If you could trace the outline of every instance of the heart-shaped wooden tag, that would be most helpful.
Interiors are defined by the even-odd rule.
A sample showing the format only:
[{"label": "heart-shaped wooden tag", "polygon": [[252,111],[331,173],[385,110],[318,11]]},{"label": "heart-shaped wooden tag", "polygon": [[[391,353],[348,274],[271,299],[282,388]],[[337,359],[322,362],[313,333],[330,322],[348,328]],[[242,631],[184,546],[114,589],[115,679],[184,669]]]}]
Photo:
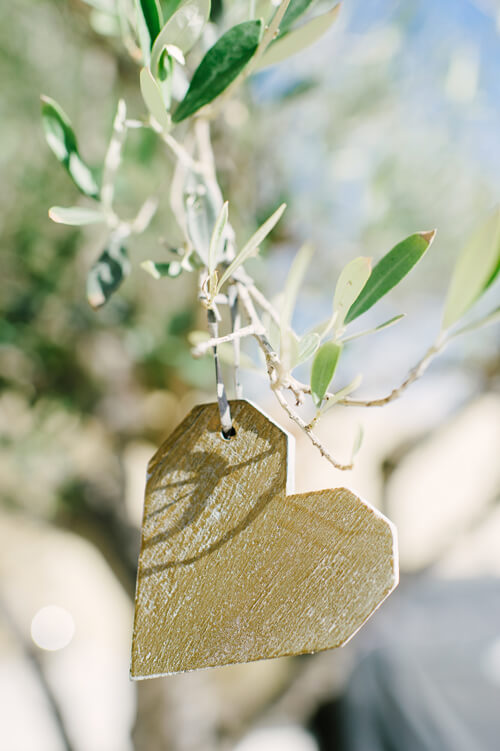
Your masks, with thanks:
[{"label": "heart-shaped wooden tag", "polygon": [[230,402],[236,435],[228,440],[222,437],[217,404],[197,406],[158,450],[149,465],[137,583],[131,669],[132,678],[143,678],[214,666],[329,649],[345,643],[397,585],[398,575],[394,527],[384,516],[344,488],[292,495],[287,468],[293,468],[288,435],[246,400]]}]

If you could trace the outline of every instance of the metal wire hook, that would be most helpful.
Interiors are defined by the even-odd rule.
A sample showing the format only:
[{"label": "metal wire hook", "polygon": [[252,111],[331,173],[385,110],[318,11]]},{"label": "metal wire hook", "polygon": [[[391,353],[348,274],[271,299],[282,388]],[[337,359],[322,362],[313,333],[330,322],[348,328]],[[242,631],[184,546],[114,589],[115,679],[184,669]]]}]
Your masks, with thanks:
[{"label": "metal wire hook", "polygon": [[[219,358],[216,345],[213,348],[216,378],[217,399],[218,404],[223,438],[227,440],[236,434],[235,430],[232,423],[231,413],[224,382]],[[207,320],[210,337],[215,339],[218,338],[218,325],[216,313],[213,308],[207,308]]]}]

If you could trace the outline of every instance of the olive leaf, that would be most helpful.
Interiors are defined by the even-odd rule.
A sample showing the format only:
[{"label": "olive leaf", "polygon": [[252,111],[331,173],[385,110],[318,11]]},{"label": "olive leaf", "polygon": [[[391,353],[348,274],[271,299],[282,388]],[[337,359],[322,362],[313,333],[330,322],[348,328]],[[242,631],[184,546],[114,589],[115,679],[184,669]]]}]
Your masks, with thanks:
[{"label": "olive leaf", "polygon": [[205,55],[195,71],[188,90],[184,98],[180,103],[173,115],[173,121],[177,123],[187,118],[221,94],[246,66],[254,54],[261,38],[262,30],[262,24],[260,20],[244,22],[233,27],[227,31]]},{"label": "olive leaf", "polygon": [[366,257],[358,257],[349,262],[343,269],[340,274],[335,288],[333,307],[333,312],[338,314],[335,321],[335,326],[337,330],[342,329],[346,315],[354,302],[358,297],[369,279],[371,272],[371,259]]},{"label": "olive leaf", "polygon": [[209,290],[209,294],[212,299],[217,295],[217,275],[216,268],[222,257],[222,253],[224,246],[224,237],[228,220],[228,202],[226,201],[223,206],[217,219],[214,226],[209,245],[208,260]]},{"label": "olive leaf", "polygon": [[304,336],[300,337],[297,343],[295,356],[293,359],[292,366],[295,367],[305,362],[313,356],[319,347],[321,340],[319,334],[312,332],[308,332]]},{"label": "olive leaf", "polygon": [[459,320],[494,281],[500,272],[500,206],[474,233],[461,251],[452,276],[444,311],[442,328],[447,329]]},{"label": "olive leaf", "polygon": [[357,430],[355,438],[353,444],[351,456],[351,464],[360,449],[363,441],[364,435],[364,431],[363,426],[359,423]]},{"label": "olive leaf", "polygon": [[340,401],[359,388],[362,382],[362,375],[358,374],[349,384],[337,391],[326,400],[323,403],[321,410],[321,414],[323,414]]},{"label": "olive leaf", "polygon": [[358,297],[350,308],[345,318],[346,324],[358,317],[369,309],[403,279],[421,258],[430,246],[437,231],[432,231],[413,234],[395,246],[375,265],[369,278]]},{"label": "olive leaf", "polygon": [[171,119],[166,109],[161,90],[157,82],[153,76],[149,68],[146,67],[141,70],[140,77],[140,87],[142,96],[147,108],[152,116],[156,120],[163,130],[168,131],[171,126]]},{"label": "olive leaf", "polygon": [[478,320],[472,322],[459,329],[460,330],[454,332],[453,337],[458,336],[464,334],[470,333],[470,332],[491,324],[498,322],[500,319],[500,306],[486,314]]},{"label": "olive leaf", "polygon": [[311,378],[310,382],[312,399],[316,406],[320,406],[331,382],[335,373],[342,351],[342,344],[330,341],[323,344],[318,350],[313,361],[311,372]]},{"label": "olive leaf", "polygon": [[107,247],[101,254],[90,270],[87,279],[87,297],[90,304],[94,309],[102,307],[121,284],[130,271],[130,266],[126,250],[122,245],[118,238],[111,238]]},{"label": "olive leaf", "polygon": [[147,44],[150,51],[163,25],[161,9],[158,0],[136,0],[136,6],[138,17],[138,23],[144,26],[147,32],[148,39]]},{"label": "olive leaf", "polygon": [[99,210],[76,206],[72,207],[63,207],[55,206],[50,208],[48,213],[51,220],[56,223],[75,226],[79,226],[102,222],[105,220],[103,213]]},{"label": "olive leaf", "polygon": [[[284,368],[288,370],[292,365],[294,358],[292,358],[292,348],[294,335],[291,329],[291,325],[292,317],[300,285],[309,266],[313,252],[313,248],[310,244],[306,243],[301,248],[295,257],[286,280],[283,301],[280,318],[280,353]],[[296,358],[299,358],[299,353],[297,349]]]},{"label": "olive leaf", "polygon": [[184,206],[186,218],[186,227],[189,238],[194,249],[204,264],[208,266],[208,257],[212,232],[219,214],[221,203],[220,194],[214,188],[213,182],[207,180],[199,173],[190,172],[187,177],[184,192]]},{"label": "olive leaf", "polygon": [[181,0],[162,0],[162,8],[165,20],[169,19],[177,9],[181,2]]},{"label": "olive leaf", "polygon": [[278,36],[276,40],[268,47],[257,66],[259,70],[265,67],[279,63],[291,56],[301,51],[314,43],[326,33],[337,19],[340,7],[339,4],[329,11],[317,17],[312,19],[301,26],[286,33],[282,36]]},{"label": "olive leaf", "polygon": [[281,217],[287,205],[283,203],[261,226],[248,241],[222,275],[217,286],[217,293],[221,289],[223,285],[235,272],[239,268],[251,257],[257,252],[261,244],[277,223]]},{"label": "olive leaf", "polygon": [[41,96],[41,105],[42,122],[47,142],[56,157],[66,170],[79,190],[86,195],[96,199],[99,195],[99,188],[90,169],[82,159],[79,153],[76,138],[69,118],[56,101],[46,96]]},{"label": "olive leaf", "polygon": [[200,36],[209,18],[211,5],[210,0],[183,0],[163,27],[156,39],[151,52],[151,71],[156,75],[161,55],[168,44],[179,48],[184,56],[190,51]]},{"label": "olive leaf", "polygon": [[151,260],[146,260],[140,264],[141,268],[157,280],[165,277],[176,278],[182,273],[183,269],[182,263],[178,261],[164,262],[155,262]]},{"label": "olive leaf", "polygon": [[298,19],[314,4],[315,0],[291,0],[281,22],[279,32],[279,37],[285,34],[295,22]]},{"label": "olive leaf", "polygon": [[342,340],[345,343],[355,340],[362,337],[376,333],[390,327],[405,318],[406,314],[399,314],[393,317],[374,327],[349,336],[347,337],[343,337]]}]

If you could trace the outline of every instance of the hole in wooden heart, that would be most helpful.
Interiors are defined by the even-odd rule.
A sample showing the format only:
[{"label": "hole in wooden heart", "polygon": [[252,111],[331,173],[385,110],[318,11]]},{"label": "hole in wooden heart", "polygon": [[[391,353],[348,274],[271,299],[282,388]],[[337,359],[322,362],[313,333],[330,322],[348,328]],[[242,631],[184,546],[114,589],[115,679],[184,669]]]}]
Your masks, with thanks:
[{"label": "hole in wooden heart", "polygon": [[236,431],[234,427],[234,426],[227,431],[222,430],[221,433],[223,439],[227,441],[229,441],[232,437],[236,436]]}]

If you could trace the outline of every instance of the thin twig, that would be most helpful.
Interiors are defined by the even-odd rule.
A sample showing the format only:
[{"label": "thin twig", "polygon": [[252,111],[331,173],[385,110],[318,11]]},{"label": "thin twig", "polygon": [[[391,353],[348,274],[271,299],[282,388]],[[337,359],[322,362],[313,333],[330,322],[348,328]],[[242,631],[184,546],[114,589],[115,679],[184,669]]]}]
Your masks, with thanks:
[{"label": "thin twig", "polygon": [[278,401],[282,407],[287,413],[289,417],[301,430],[305,432],[308,437],[313,444],[320,452],[322,456],[336,468],[342,470],[351,470],[353,467],[353,463],[347,464],[342,464],[336,461],[330,453],[313,432],[310,426],[306,424],[302,418],[294,412],[279,389],[273,388],[273,391]]},{"label": "thin twig", "polygon": [[410,371],[408,375],[401,385],[393,389],[389,394],[384,397],[375,399],[367,400],[353,399],[347,398],[339,400],[338,403],[344,406],[355,406],[370,407],[383,406],[400,397],[405,390],[422,376],[429,366],[436,355],[441,352],[448,342],[447,338],[441,337],[432,345],[421,360]]},{"label": "thin twig", "polygon": [[261,309],[265,311],[278,327],[280,324],[280,316],[278,312],[274,307],[258,289],[252,279],[247,286],[250,294]]},{"label": "thin twig", "polygon": [[209,349],[217,346],[223,343],[239,341],[242,337],[251,336],[255,333],[255,329],[253,325],[250,325],[245,327],[237,329],[227,335],[211,338],[196,345],[191,351],[194,357],[199,357],[204,355]]},{"label": "thin twig", "polygon": [[[387,395],[379,398],[366,400],[360,399],[352,399],[347,397],[342,399],[336,399],[336,394],[331,392],[327,392],[324,397],[325,401],[334,399],[336,404],[344,406],[355,407],[372,407],[383,406],[400,397],[406,389],[422,376],[429,366],[436,355],[443,350],[450,339],[438,339],[436,343],[431,347],[417,365],[412,368],[404,381]],[[294,390],[302,392],[304,394],[311,394],[311,387],[293,378]],[[311,425],[317,421],[318,417],[316,416]]]},{"label": "thin twig", "polygon": [[223,200],[222,193],[216,177],[216,171],[215,160],[211,141],[210,128],[210,123],[206,118],[200,117],[195,120],[194,134],[198,152],[199,163],[199,170],[204,177],[208,187],[216,197],[218,203],[222,208]]},{"label": "thin twig", "polygon": [[126,114],[126,107],[124,99],[120,99],[118,103],[117,109],[114,121],[112,134],[105,157],[101,191],[101,203],[103,210],[107,215],[112,214],[112,206],[114,195],[116,174],[120,165],[123,146],[127,135]]},{"label": "thin twig", "polygon": [[238,282],[238,288],[242,303],[249,318],[255,327],[255,331],[254,335],[262,350],[266,360],[267,368],[272,388],[276,388],[289,389],[294,395],[297,407],[303,402],[304,386],[292,376],[290,372],[285,371],[278,355],[272,346],[267,336],[266,331],[256,311],[249,293],[244,284]]},{"label": "thin twig", "polygon": [[169,201],[171,209],[185,239],[188,251],[192,249],[186,221],[186,211],[184,203],[184,190],[188,169],[186,163],[178,160],[175,166],[172,178],[169,195]]},{"label": "thin twig", "polygon": [[291,407],[282,393],[282,389],[290,389],[295,395],[298,402],[299,398],[295,388],[298,382],[284,375],[281,363],[277,355],[274,351],[268,339],[248,293],[244,285],[240,282],[238,288],[242,303],[254,329],[253,335],[257,340],[265,356],[271,387],[281,407],[285,410],[289,417],[308,437],[324,458],[328,460],[335,468],[343,470],[352,470],[353,464],[343,464],[338,462],[329,452],[306,423]]},{"label": "thin twig", "polygon": [[268,372],[272,385],[280,376],[280,366],[279,359],[267,337],[265,329],[257,314],[247,289],[243,283],[238,282],[237,287],[239,295],[246,313],[254,329],[253,334],[264,354],[268,368]]},{"label": "thin twig", "polygon": [[203,171],[201,166],[177,140],[170,134],[162,130],[159,135],[175,156],[181,163],[198,173]]},{"label": "thin twig", "polygon": [[154,196],[151,196],[146,199],[140,208],[135,218],[131,224],[131,232],[134,234],[140,234],[146,230],[153,218],[157,210],[159,202],[158,198]]},{"label": "thin twig", "polygon": [[200,117],[195,120],[195,136],[198,149],[198,154],[201,167],[207,176],[216,182],[216,171],[215,162],[210,133],[210,123],[205,117]]}]

